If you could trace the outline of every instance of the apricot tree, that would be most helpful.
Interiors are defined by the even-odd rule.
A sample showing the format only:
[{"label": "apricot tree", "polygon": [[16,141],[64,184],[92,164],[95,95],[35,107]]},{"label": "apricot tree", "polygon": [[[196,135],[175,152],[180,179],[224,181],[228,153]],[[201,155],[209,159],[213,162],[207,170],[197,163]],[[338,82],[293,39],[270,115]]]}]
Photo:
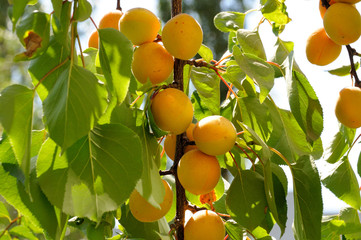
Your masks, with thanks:
[{"label": "apricot tree", "polygon": [[[341,91],[335,113],[340,122],[340,128],[329,146],[324,146],[321,139],[324,121],[323,110],[316,93],[296,62],[292,42],[282,41],[282,32],[291,20],[284,0],[260,0],[257,10],[261,13],[258,25],[245,28],[244,23],[250,12],[220,12],[214,18],[215,27],[228,37],[227,50],[220,59],[214,59],[211,49],[203,44],[203,31],[195,16],[182,12],[182,0],[172,0],[172,17],[163,26],[155,14],[144,8],[121,9],[119,0],[113,12],[105,13],[101,23],[96,23],[92,17],[92,6],[88,0],[51,0],[53,12],[28,11],[33,0],[16,0],[9,11],[14,30],[25,50],[14,57],[14,61],[29,61],[28,73],[33,81],[27,86],[13,83],[0,91],[0,122],[3,130],[0,142],[0,239],[63,239],[69,236],[69,229],[79,229],[89,239],[235,239],[272,239],[271,231],[277,224],[282,236],[286,229],[288,183],[293,185],[294,210],[293,229],[295,239],[336,239],[342,236],[347,239],[361,239],[361,224],[358,217],[361,205],[359,184],[350,163],[349,154],[358,140],[355,129],[360,127],[361,86],[354,58],[361,56],[350,44],[360,37],[360,15],[354,5],[360,1],[321,0],[324,28],[310,38],[310,47],[306,50],[312,64],[326,65],[337,57],[342,44],[351,58],[346,67],[335,69],[332,73],[349,75],[353,85]],[[323,217],[322,184],[349,206],[336,215]],[[276,78],[284,79],[290,108],[284,109],[277,105],[271,92]],[[261,24],[270,24],[276,39],[273,55],[267,57],[259,31]],[[84,21],[92,22],[94,30],[87,49],[81,45],[78,23]],[[41,102],[43,129],[35,129],[33,124],[35,102]],[[228,89],[225,99],[221,99],[221,83]],[[285,168],[291,171],[291,179],[286,178]],[[358,174],[361,175],[361,160],[358,160]]]}]

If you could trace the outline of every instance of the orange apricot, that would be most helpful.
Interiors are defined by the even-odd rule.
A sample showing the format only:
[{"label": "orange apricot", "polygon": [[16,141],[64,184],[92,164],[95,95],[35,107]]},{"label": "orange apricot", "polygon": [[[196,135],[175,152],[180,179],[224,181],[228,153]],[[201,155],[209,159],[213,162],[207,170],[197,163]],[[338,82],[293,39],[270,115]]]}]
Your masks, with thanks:
[{"label": "orange apricot", "polygon": [[193,215],[186,223],[184,229],[184,240],[197,240],[201,239],[214,240],[223,240],[225,236],[225,227],[222,219],[214,212],[210,210],[200,210]]},{"label": "orange apricot", "polygon": [[102,17],[99,23],[99,29],[108,28],[113,28],[119,30],[118,24],[119,26],[119,21],[122,15],[123,15],[122,11],[118,10],[116,10],[114,11],[109,12]]},{"label": "orange apricot", "polygon": [[336,2],[340,2],[350,4],[355,4],[361,1],[361,0],[333,0]]},{"label": "orange apricot", "polygon": [[191,58],[195,56],[201,46],[203,39],[203,32],[201,27],[197,21],[192,17],[187,14],[183,13],[177,15],[169,20],[164,26],[162,33],[162,40],[165,47],[175,58],[186,60]]},{"label": "orange apricot", "polygon": [[149,42],[141,45],[136,49],[134,53],[131,67],[133,74],[137,80],[141,83],[146,83],[148,79],[152,84],[157,84],[162,82],[166,80],[171,74],[173,70],[174,61],[172,55],[169,54],[163,46],[157,43],[153,42]]},{"label": "orange apricot", "polygon": [[332,41],[327,35],[324,28],[320,28],[310,35],[307,41],[306,46],[306,54],[307,58],[310,63],[322,66],[329,64],[338,58],[337,57],[341,54],[342,46]]},{"label": "orange apricot", "polygon": [[198,149],[207,154],[215,156],[224,154],[232,149],[236,141],[237,135],[236,130],[234,126],[229,120],[222,116],[215,115],[213,116],[209,116],[200,120],[194,128],[193,133],[194,140]]},{"label": "orange apricot", "polygon": [[340,45],[346,45],[354,42],[360,38],[361,32],[361,17],[358,11],[353,5],[345,3],[334,3],[329,7],[325,13],[323,20],[323,24],[326,32],[329,37],[336,43]]},{"label": "orange apricot", "polygon": [[[175,156],[176,146],[176,135],[172,134],[168,134],[165,139],[164,142],[164,146],[165,152],[170,159],[173,160],[174,160]],[[194,141],[192,132],[195,125],[194,123],[191,123],[187,129],[186,130],[186,135],[189,141]],[[197,148],[195,145],[187,145],[184,150],[184,153]]]},{"label": "orange apricot", "polygon": [[129,207],[132,214],[138,221],[143,222],[152,222],[156,221],[166,215],[166,214],[170,209],[172,205],[173,199],[173,193],[170,186],[166,181],[162,179],[163,184],[165,189],[165,194],[164,199],[162,203],[160,203],[160,209],[153,206],[145,199],[140,195],[138,191],[134,190],[131,195],[129,199]]},{"label": "orange apricot", "polygon": [[88,47],[92,47],[98,49],[99,45],[98,47],[99,43],[99,38],[98,31],[94,31],[90,36],[88,42]]},{"label": "orange apricot", "polygon": [[[319,0],[319,9],[321,17],[323,18],[326,11],[327,10],[325,6],[323,6],[322,1],[323,0]],[[328,3],[331,5],[335,3],[335,0],[328,0]]]},{"label": "orange apricot", "polygon": [[152,42],[156,37],[161,27],[160,21],[155,14],[148,10],[144,8],[133,8],[124,13],[119,22],[119,30],[135,45],[139,45],[143,44],[147,42]]},{"label": "orange apricot", "polygon": [[205,194],[213,190],[219,181],[221,170],[220,166],[216,157],[204,153],[197,149],[193,149],[183,155],[179,162],[177,170],[178,178],[184,189],[191,193],[196,195]]},{"label": "orange apricot", "polygon": [[192,121],[193,117],[193,108],[192,103],[188,97],[184,92],[174,88],[167,88],[155,94],[155,95],[151,101],[151,111],[155,122],[158,127],[164,131],[168,131],[173,134],[177,135],[185,132],[188,127]]},{"label": "orange apricot", "polygon": [[340,122],[347,127],[352,128],[357,128],[361,127],[361,89],[357,87],[347,87],[345,88],[344,88],[340,91],[338,99],[336,103],[335,112],[336,116],[339,121]]}]

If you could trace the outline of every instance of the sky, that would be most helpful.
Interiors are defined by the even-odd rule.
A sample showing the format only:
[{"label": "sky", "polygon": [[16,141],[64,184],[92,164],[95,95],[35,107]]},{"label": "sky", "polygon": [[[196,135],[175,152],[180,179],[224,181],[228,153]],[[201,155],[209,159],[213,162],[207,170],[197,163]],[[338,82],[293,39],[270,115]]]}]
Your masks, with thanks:
[{"label": "sky", "polygon": [[[306,59],[305,48],[307,39],[310,34],[322,26],[322,20],[319,13],[318,4],[318,0],[300,0],[296,1],[286,1],[287,9],[289,16],[292,20],[286,27],[285,31],[279,37],[285,41],[291,41],[295,43],[294,52],[296,61],[312,85],[321,103],[324,113],[324,130],[322,134],[322,139],[325,147],[332,137],[339,130],[339,124],[334,113],[334,109],[339,91],[344,87],[351,86],[351,80],[349,76],[343,77],[334,77],[326,71],[345,65],[350,65],[346,48],[344,47],[339,58],[335,62],[323,67],[313,65]],[[285,81],[278,79],[271,93],[279,107],[289,109],[286,93]],[[340,207],[348,206],[345,203],[338,199],[330,192],[323,187],[323,198],[328,201],[324,201],[324,211],[330,213],[334,213],[338,212]],[[136,7],[143,7],[148,9],[157,14],[157,0],[141,0],[137,1],[131,0],[122,0],[121,4],[123,11]],[[269,58],[276,40],[271,30],[270,24],[262,24],[260,28],[260,35]],[[106,1],[107,4],[96,4],[101,1],[93,0],[96,5],[96,10],[92,15],[95,22],[99,22],[101,15],[115,8],[114,1]],[[255,11],[246,17],[246,27],[253,30],[257,25],[262,16]],[[350,154],[350,161],[354,169],[356,168],[360,146],[356,145]],[[361,40],[350,45],[361,52]],[[256,0],[253,8],[258,8]],[[292,190],[292,184],[289,184],[289,190]]]}]

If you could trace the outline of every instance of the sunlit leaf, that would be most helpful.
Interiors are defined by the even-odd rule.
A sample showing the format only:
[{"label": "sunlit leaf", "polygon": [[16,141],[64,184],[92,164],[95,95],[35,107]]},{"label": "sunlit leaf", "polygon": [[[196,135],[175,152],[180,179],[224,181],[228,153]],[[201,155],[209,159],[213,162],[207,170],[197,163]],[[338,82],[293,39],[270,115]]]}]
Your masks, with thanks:
[{"label": "sunlit leaf", "polygon": [[356,176],[351,166],[347,156],[345,156],[340,160],[332,164],[330,163],[324,162],[324,165],[320,168],[321,178],[323,185],[333,192],[337,197],[356,209],[361,209],[361,200],[359,184],[357,180]]},{"label": "sunlit leaf", "polygon": [[87,20],[90,16],[92,11],[92,5],[86,0],[78,0],[78,6],[75,13],[73,18],[75,21],[79,21],[79,22]]},{"label": "sunlit leaf", "polygon": [[211,60],[213,60],[213,55],[212,50],[208,47],[206,45],[202,44],[198,52],[198,53],[203,59],[205,61],[209,63],[210,63]]},{"label": "sunlit leaf", "polygon": [[49,138],[43,146],[39,154],[37,165],[37,172],[40,184],[51,203],[70,215],[82,217],[87,217],[95,221],[99,221],[104,212],[116,210],[118,206],[124,202],[130,195],[141,175],[142,170],[141,155],[142,157],[141,144],[138,136],[128,128],[119,124],[109,124],[95,127],[88,135],[82,138],[60,155],[61,151],[59,147]]},{"label": "sunlit leaf", "polygon": [[[329,73],[333,75],[340,76],[345,76],[349,75],[351,70],[351,66],[349,65],[345,66],[342,66],[342,67],[330,70],[328,70]],[[355,70],[358,70],[360,66],[360,64],[361,63],[357,62],[355,64]]]},{"label": "sunlit leaf", "polygon": [[240,44],[242,52],[253,54],[260,58],[264,60],[266,60],[266,56],[262,41],[259,35],[258,31],[254,31],[243,29],[239,29],[237,32],[237,38],[239,44]]},{"label": "sunlit leaf", "polygon": [[49,136],[64,150],[88,133],[95,124],[97,120],[106,109],[107,101],[107,92],[102,84],[100,84],[94,74],[84,68],[74,65],[68,64],[66,69],[62,72],[43,103],[45,122],[49,131]]},{"label": "sunlit leaf", "polygon": [[293,183],[294,199],[294,221],[295,239],[300,240],[308,239],[309,240],[317,240],[321,238],[321,222],[323,206],[322,204],[321,187],[320,179],[315,165],[308,156],[303,156],[290,166],[294,184]]},{"label": "sunlit leaf", "polygon": [[261,0],[261,2],[262,6],[261,11],[264,17],[273,22],[275,22],[279,24],[286,24],[291,21],[286,10],[287,8],[284,0]]},{"label": "sunlit leaf", "polygon": [[229,32],[236,31],[239,29],[243,28],[245,15],[244,13],[236,12],[219,12],[214,18],[214,24],[217,29],[223,32]]}]

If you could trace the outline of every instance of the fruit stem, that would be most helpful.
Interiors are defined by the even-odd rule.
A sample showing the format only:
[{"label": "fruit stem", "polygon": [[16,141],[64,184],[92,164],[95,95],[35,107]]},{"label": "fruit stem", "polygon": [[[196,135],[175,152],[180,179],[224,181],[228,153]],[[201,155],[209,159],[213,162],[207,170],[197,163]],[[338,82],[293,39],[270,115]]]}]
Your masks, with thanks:
[{"label": "fruit stem", "polygon": [[322,5],[327,9],[330,5],[328,1],[329,0],[322,0]]},{"label": "fruit stem", "polygon": [[120,11],[122,11],[122,9],[120,5],[120,0],[117,0],[117,5],[116,9]]},{"label": "fruit stem", "polygon": [[351,78],[355,80],[355,86],[361,88],[361,82],[358,77],[355,66],[354,62],[353,57],[354,56],[356,51],[350,45],[346,45],[346,49],[347,48],[350,61],[351,71],[350,69]]}]

